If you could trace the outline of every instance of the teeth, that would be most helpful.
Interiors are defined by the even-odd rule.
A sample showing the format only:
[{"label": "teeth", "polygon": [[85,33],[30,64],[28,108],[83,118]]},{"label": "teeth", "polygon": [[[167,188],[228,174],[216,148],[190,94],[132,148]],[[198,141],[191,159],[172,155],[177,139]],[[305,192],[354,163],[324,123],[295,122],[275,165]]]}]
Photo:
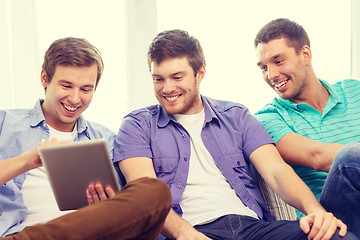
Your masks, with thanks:
[{"label": "teeth", "polygon": [[278,83],[276,83],[274,84],[276,88],[280,88],[284,86],[287,82],[288,80]]},{"label": "teeth", "polygon": [[173,96],[171,97],[165,97],[166,99],[172,101],[180,97],[178,96]]},{"label": "teeth", "polygon": [[78,108],[76,107],[72,107],[64,104],[64,106],[67,110],[72,111],[74,111]]}]

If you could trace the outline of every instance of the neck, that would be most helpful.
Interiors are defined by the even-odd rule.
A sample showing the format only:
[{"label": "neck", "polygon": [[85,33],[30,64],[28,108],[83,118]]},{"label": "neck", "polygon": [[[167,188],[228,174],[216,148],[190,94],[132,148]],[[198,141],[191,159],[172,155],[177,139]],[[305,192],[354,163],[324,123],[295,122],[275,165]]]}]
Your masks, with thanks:
[{"label": "neck", "polygon": [[75,122],[67,123],[62,122],[51,117],[50,114],[48,114],[46,110],[42,105],[42,110],[45,120],[46,124],[53,128],[54,129],[61,132],[72,132],[74,128],[75,124]]},{"label": "neck", "polygon": [[328,91],[327,90],[315,76],[309,83],[307,87],[302,92],[301,96],[298,96],[298,99],[297,99],[292,102],[299,103],[305,103],[311,106],[317,110],[321,113],[322,113],[326,105],[330,95]]}]

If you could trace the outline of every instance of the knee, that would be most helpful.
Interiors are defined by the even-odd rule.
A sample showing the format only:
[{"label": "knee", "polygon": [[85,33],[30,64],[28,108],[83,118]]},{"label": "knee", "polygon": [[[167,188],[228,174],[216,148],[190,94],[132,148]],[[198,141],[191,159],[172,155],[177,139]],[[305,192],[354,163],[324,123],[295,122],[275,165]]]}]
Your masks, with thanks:
[{"label": "knee", "polygon": [[131,183],[138,185],[142,195],[144,199],[147,199],[155,204],[156,203],[158,203],[170,209],[171,205],[171,194],[170,189],[167,184],[163,181],[155,178],[151,178],[145,177],[134,181],[134,182]]},{"label": "knee", "polygon": [[164,199],[167,201],[169,206],[171,205],[171,193],[169,188],[167,184],[161,180],[153,178],[148,178],[147,181],[149,181],[152,186],[153,190],[159,198]]},{"label": "knee", "polygon": [[354,165],[359,166],[360,160],[360,143],[356,142],[352,142],[352,143],[347,144],[342,148],[339,151],[335,157],[333,164],[333,167],[335,167],[339,165],[344,166]]},{"label": "knee", "polygon": [[359,240],[359,238],[352,233],[351,232],[347,232],[347,233],[344,237],[340,237],[339,234],[339,229],[337,229],[337,230],[331,239],[332,240]]}]

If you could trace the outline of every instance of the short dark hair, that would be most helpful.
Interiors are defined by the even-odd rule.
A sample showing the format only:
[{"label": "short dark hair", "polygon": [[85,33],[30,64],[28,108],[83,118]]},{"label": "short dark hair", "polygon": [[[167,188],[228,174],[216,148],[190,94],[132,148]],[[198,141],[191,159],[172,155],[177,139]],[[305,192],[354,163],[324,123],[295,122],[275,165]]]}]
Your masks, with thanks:
[{"label": "short dark hair", "polygon": [[272,40],[275,39],[285,38],[289,46],[294,48],[297,53],[301,50],[304,45],[310,46],[310,41],[306,32],[302,26],[295,22],[285,18],[279,18],[274,20],[273,20],[268,23],[260,29],[255,38],[254,42],[255,48],[260,43],[267,43]]},{"label": "short dark hair", "polygon": [[67,37],[65,38],[59,39],[53,42],[48,49],[45,54],[43,63],[42,68],[45,72],[46,76],[46,81],[49,83],[54,75],[56,67],[60,65],[65,66],[79,66],[77,67],[86,66],[97,65],[97,76],[95,88],[97,86],[103,72],[104,66],[102,58],[99,50],[88,41],[82,38]]},{"label": "short dark hair", "polygon": [[148,54],[148,64],[150,72],[151,70],[151,62],[161,63],[164,60],[168,58],[182,57],[186,57],[196,76],[196,75],[201,67],[206,65],[204,54],[201,46],[199,42],[195,37],[191,36],[187,32],[183,30],[175,29],[161,32],[156,36],[152,42],[149,47]]}]

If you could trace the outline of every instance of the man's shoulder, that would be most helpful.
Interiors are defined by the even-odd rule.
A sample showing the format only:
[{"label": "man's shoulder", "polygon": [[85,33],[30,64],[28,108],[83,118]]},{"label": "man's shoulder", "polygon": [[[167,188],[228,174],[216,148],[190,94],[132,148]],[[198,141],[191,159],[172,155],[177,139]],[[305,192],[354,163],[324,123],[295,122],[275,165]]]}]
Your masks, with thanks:
[{"label": "man's shoulder", "polygon": [[344,89],[355,87],[360,87],[360,82],[359,80],[351,79],[346,79],[341,81],[334,83],[336,84],[332,84],[333,87],[338,87]]},{"label": "man's shoulder", "polygon": [[157,115],[161,111],[161,107],[157,104],[156,105],[152,105],[147,107],[140,108],[132,111],[125,116],[125,119],[129,117],[138,118],[146,118],[151,117]]},{"label": "man's shoulder", "polygon": [[113,138],[115,137],[115,133],[112,130],[105,126],[99,123],[94,122],[90,121],[86,121],[87,127],[88,127],[88,131],[92,131],[90,132],[92,133],[94,138],[104,138],[108,139],[109,138]]},{"label": "man's shoulder", "polygon": [[271,102],[267,104],[255,113],[255,115],[260,115],[270,113],[278,113],[282,111],[286,111],[287,107],[288,108],[286,103],[283,100],[276,97]]},{"label": "man's shoulder", "polygon": [[8,119],[13,123],[18,123],[16,122],[24,123],[24,120],[29,119],[31,119],[33,113],[33,109],[8,109],[4,110],[0,110],[0,121],[2,122],[6,120],[4,119]]},{"label": "man's shoulder", "polygon": [[215,99],[203,96],[203,100],[204,100],[214,109],[215,109],[220,112],[224,112],[228,111],[232,109],[236,109],[247,110],[247,106],[246,108],[243,104],[236,102],[224,100]]},{"label": "man's shoulder", "polygon": [[86,120],[87,126],[95,130],[96,131],[105,132],[103,131],[107,132],[111,132],[113,131],[109,129],[109,128],[102,124],[95,122]]},{"label": "man's shoulder", "polygon": [[163,122],[165,127],[167,122],[168,122],[170,118],[168,114],[158,105],[154,105],[146,107],[145,107],[134,110],[124,116],[122,123],[121,123],[119,131],[130,128],[133,129],[130,131],[135,131],[135,129],[139,130],[140,129],[144,130],[148,128],[149,126],[156,125],[160,122]]}]

